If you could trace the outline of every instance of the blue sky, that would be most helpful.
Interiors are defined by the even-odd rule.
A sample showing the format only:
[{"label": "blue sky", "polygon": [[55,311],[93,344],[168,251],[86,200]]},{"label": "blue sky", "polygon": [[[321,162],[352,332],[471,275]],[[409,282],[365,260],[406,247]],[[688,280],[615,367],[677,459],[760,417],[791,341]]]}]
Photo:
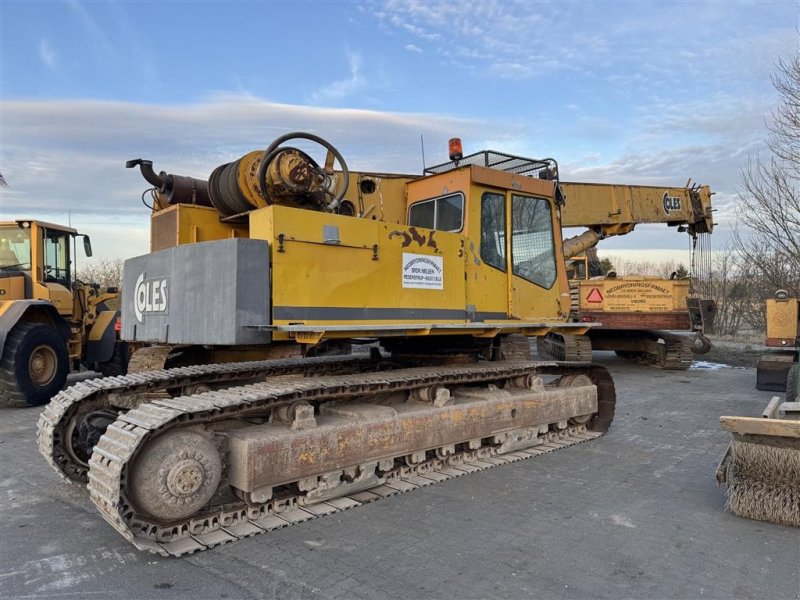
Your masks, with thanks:
[{"label": "blue sky", "polygon": [[[125,160],[139,156],[154,160],[156,169],[205,178],[215,166],[266,145],[286,131],[305,130],[324,136],[341,150],[352,169],[420,172],[420,135],[424,136],[428,163],[444,161],[448,137],[461,136],[467,153],[487,148],[529,156],[558,158],[564,180],[683,185],[689,177],[712,186],[719,224],[713,246],[725,247],[742,165],[757,152],[764,152],[764,124],[776,100],[770,77],[776,61],[798,51],[798,2],[240,2],[47,2],[3,0],[0,4],[0,37],[2,41],[0,169],[11,187],[0,189],[0,219],[32,216],[71,223],[92,235],[97,256],[130,256],[148,251],[148,214],[139,199],[146,186],[137,174],[124,169]],[[687,238],[665,227],[650,226],[601,246],[607,253],[644,248],[660,251],[686,249]]]}]

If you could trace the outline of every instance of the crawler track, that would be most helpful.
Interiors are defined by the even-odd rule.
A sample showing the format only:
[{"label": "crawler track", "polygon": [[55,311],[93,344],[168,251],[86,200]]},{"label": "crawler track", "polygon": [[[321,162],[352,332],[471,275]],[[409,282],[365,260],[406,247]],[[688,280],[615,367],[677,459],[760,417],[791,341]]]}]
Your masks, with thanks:
[{"label": "crawler track", "polygon": [[256,380],[288,375],[311,376],[361,372],[375,366],[377,361],[365,355],[361,356],[308,358],[214,364],[145,372],[85,381],[64,390],[54,397],[41,413],[37,426],[37,440],[40,453],[57,473],[69,482],[88,484],[88,456],[80,456],[80,451],[72,445],[77,423],[88,412],[112,407],[130,409],[159,395],[167,395],[166,390],[184,390],[203,385],[212,388],[221,388]]},{"label": "crawler track", "polygon": [[537,350],[540,356],[561,361],[572,361],[587,362],[591,360],[592,354],[592,346],[591,341],[588,336],[583,336],[556,334],[551,333],[543,337],[537,338]]},{"label": "crawler track", "polygon": [[[314,359],[193,367],[138,375],[91,382],[65,390],[40,418],[38,434],[40,449],[55,470],[70,481],[88,481],[89,496],[106,520],[137,548],[166,556],[179,556],[342,510],[472,472],[528,458],[599,437],[609,427],[614,414],[615,394],[612,380],[606,370],[600,366],[512,361],[370,373],[355,373],[376,365],[373,359],[328,357]],[[573,375],[589,375],[598,392],[598,411],[587,424],[552,424],[548,433],[540,433],[536,446],[503,454],[485,440],[480,448],[461,447],[447,458],[434,458],[430,455],[421,463],[406,467],[399,459],[368,489],[342,486],[340,495],[313,501],[291,485],[285,488],[264,503],[244,502],[228,491],[224,480],[216,496],[193,517],[164,525],[137,514],[128,497],[129,469],[142,449],[156,436],[189,425],[213,428],[219,423],[248,418],[301,401],[316,405],[343,398],[408,391],[433,385],[460,385],[499,382],[526,375]],[[131,405],[130,410],[119,415],[96,444],[88,466],[70,457],[63,443],[69,433],[68,423],[91,401]],[[199,385],[217,384],[228,389],[139,403],[140,394],[158,389]],[[316,377],[226,387],[240,382],[277,375],[316,373]],[[327,375],[323,373],[350,371],[348,375]]]},{"label": "crawler track", "polygon": [[[662,331],[646,330],[625,332],[625,334],[638,334],[630,338],[631,346],[640,349],[627,352],[631,358],[635,358],[642,363],[658,368],[669,370],[687,370],[693,362],[692,341],[690,337]],[[574,361],[585,362],[591,360],[593,342],[590,336],[551,334],[537,339],[537,348],[540,356],[561,361]],[[594,342],[599,350],[610,349],[603,345],[603,339]]]},{"label": "crawler track", "polygon": [[670,370],[685,370],[689,368],[693,362],[692,343],[690,337],[661,332],[657,332],[664,340],[665,348],[663,360],[656,359],[653,363],[657,367]]}]

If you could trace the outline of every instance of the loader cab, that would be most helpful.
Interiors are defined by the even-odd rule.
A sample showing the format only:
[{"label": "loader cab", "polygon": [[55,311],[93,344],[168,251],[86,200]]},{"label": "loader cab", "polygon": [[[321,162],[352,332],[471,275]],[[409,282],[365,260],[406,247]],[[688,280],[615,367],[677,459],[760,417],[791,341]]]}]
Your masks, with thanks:
[{"label": "loader cab", "polygon": [[31,290],[31,233],[29,228],[23,230],[14,223],[0,224],[0,302],[5,302],[30,298]]},{"label": "loader cab", "polygon": [[0,223],[0,285],[5,293],[0,292],[1,300],[31,299],[52,301],[61,314],[70,314],[72,310],[72,290],[74,286],[75,264],[75,237],[84,237],[84,253],[91,257],[91,245],[87,236],[83,236],[71,228],[33,220],[16,220],[18,221]]}]

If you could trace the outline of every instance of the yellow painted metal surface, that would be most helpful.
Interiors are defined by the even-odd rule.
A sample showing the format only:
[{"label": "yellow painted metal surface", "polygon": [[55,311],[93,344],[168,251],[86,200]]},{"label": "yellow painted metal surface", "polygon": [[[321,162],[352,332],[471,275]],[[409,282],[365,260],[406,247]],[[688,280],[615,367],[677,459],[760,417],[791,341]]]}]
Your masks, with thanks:
[{"label": "yellow painted metal surface", "polygon": [[0,304],[15,300],[20,300],[25,299],[25,292],[24,277],[21,275],[9,277],[0,278]]},{"label": "yellow painted metal surface", "polygon": [[407,207],[406,196],[406,186],[409,182],[417,180],[418,176],[351,171],[349,185],[343,200],[351,203],[355,208],[357,216],[373,220],[379,220],[389,223],[400,224],[406,222]]},{"label": "yellow painted metal surface", "polygon": [[656,313],[661,312],[686,312],[686,301],[689,291],[689,280],[675,280],[638,276],[628,276],[612,278],[595,278],[579,282],[579,306],[581,311],[630,312]]},{"label": "yellow painted metal surface", "polygon": [[97,317],[89,331],[88,337],[88,341],[97,341],[101,340],[104,333],[113,320],[115,320],[116,316],[115,312],[109,311],[103,311],[97,315]]},{"label": "yellow painted metal surface", "polygon": [[422,230],[414,238],[407,227],[381,222],[277,206],[272,206],[250,213],[250,238],[269,240],[271,246],[273,322],[277,325],[339,323],[378,324],[412,322],[460,323],[464,321],[464,282],[463,255],[460,235]]},{"label": "yellow painted metal surface", "polygon": [[239,189],[242,193],[254,206],[262,207],[266,204],[260,194],[260,187],[258,183],[258,172],[260,163],[263,157],[263,151],[253,151],[241,158],[239,162],[239,167],[237,171],[237,181]]},{"label": "yellow painted metal surface", "polygon": [[[485,264],[480,257],[480,197],[485,190],[503,195],[510,216],[512,194],[529,194],[549,203],[553,224],[553,256],[560,256],[561,237],[556,214],[551,201],[552,183],[501,173],[474,166],[407,183],[407,195],[385,199],[384,207],[417,201],[461,191],[467,200],[462,232],[446,232],[368,219],[361,219],[276,205],[250,212],[249,237],[270,242],[273,323],[277,326],[320,326],[318,330],[294,332],[290,337],[309,343],[320,341],[323,331],[337,324],[351,326],[429,324],[454,326],[448,333],[470,332],[488,336],[496,335],[499,330],[472,331],[471,325],[476,322],[507,324],[557,323],[566,319],[570,307],[563,261],[556,259],[557,277],[551,288],[547,290],[511,273],[510,252],[506,272]],[[419,327],[396,332],[400,335],[426,335],[431,332]],[[498,187],[474,181],[482,177]],[[275,339],[284,339],[288,334],[278,331]],[[326,331],[325,337],[335,337],[335,332]]]},{"label": "yellow painted metal surface", "polygon": [[798,330],[798,309],[799,303],[798,299],[789,298],[781,300],[773,298],[766,301],[766,331],[767,345],[782,346],[793,346],[795,341],[800,334]]},{"label": "yellow painted metal surface", "polygon": [[562,210],[562,223],[564,227],[575,227],[602,226],[607,236],[628,233],[636,223],[666,223],[695,222],[697,215],[701,215],[705,226],[709,232],[714,228],[711,210],[711,194],[709,186],[701,186],[697,191],[696,200],[693,204],[689,188],[679,188],[567,182],[561,182],[561,187],[566,197],[566,203]]},{"label": "yellow painted metal surface", "polygon": [[[546,181],[473,165],[408,183],[408,204],[434,197],[460,192],[467,198],[463,237],[463,247],[465,255],[466,301],[468,309],[486,321],[513,319],[554,321],[567,316],[569,312],[569,297],[567,280],[562,259],[557,259],[557,280],[550,289],[545,289],[513,274],[509,241],[505,241],[506,268],[504,272],[483,262],[480,253],[481,227],[481,198],[485,192],[505,195],[506,231],[511,229],[511,196],[515,194],[552,201],[553,182]],[[557,258],[561,256],[561,234],[555,209],[551,206],[554,248]]]},{"label": "yellow painted metal surface", "polygon": [[212,208],[192,205],[178,204],[154,213],[151,217],[151,252],[153,252],[178,245],[236,237],[247,237],[247,229],[245,225],[225,223],[220,221],[218,212]]}]

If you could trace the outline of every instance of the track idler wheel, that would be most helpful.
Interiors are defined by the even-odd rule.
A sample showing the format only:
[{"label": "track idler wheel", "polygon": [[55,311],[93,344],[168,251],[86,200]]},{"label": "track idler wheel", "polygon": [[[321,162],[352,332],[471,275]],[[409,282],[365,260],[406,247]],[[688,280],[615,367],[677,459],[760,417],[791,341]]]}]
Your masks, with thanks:
[{"label": "track idler wheel", "polygon": [[[559,387],[586,386],[595,385],[588,375],[582,374],[569,374],[561,377],[558,382]],[[572,417],[569,419],[569,423],[573,425],[584,425],[590,421],[592,414],[585,414]]]},{"label": "track idler wheel", "polygon": [[145,448],[132,466],[129,482],[131,500],[137,512],[156,521],[164,523],[191,517],[210,501],[215,494],[220,483],[222,470],[221,459],[213,439],[196,430],[182,430],[164,433]]}]

